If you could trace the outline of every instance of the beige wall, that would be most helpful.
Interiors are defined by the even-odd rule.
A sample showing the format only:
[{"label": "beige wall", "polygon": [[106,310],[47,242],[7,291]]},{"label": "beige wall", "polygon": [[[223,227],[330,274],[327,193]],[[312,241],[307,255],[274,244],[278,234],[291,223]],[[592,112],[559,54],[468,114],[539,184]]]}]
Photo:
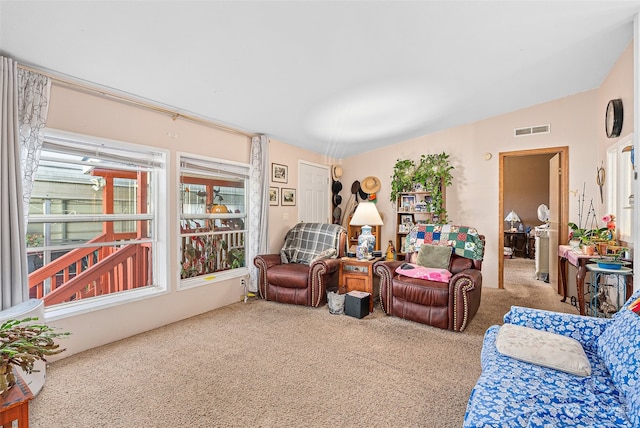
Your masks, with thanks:
[{"label": "beige wall", "polygon": [[[599,123],[598,136],[599,140],[598,151],[599,159],[603,159],[606,166],[606,151],[611,145],[615,144],[621,139],[625,138],[634,132],[634,117],[635,115],[633,89],[634,85],[634,76],[633,72],[634,66],[633,47],[633,43],[630,43],[616,63],[598,90],[598,115]],[[623,103],[623,124],[620,137],[616,138],[607,138],[605,128],[605,113],[609,100],[617,98],[621,98]],[[597,211],[599,219],[605,214],[605,207],[598,198]],[[607,186],[605,185],[603,189],[604,193],[604,200],[607,201]],[[605,171],[610,180],[612,175],[612,171]],[[625,243],[628,247],[634,247],[633,243]]]},{"label": "beige wall", "polygon": [[[276,183],[270,182],[270,186],[281,188],[298,188],[298,173],[299,161],[303,161],[323,165],[332,165],[332,159],[320,154],[292,146],[281,142],[277,140],[271,139],[269,143],[269,162],[288,166],[288,183]],[[269,252],[277,253],[282,246],[286,232],[294,226],[298,221],[298,213],[299,205],[293,206],[279,206],[271,206],[269,210]]]},{"label": "beige wall", "polygon": [[176,173],[176,151],[180,151],[242,162],[249,162],[250,142],[248,137],[222,131],[179,118],[175,120],[164,114],[123,104],[103,97],[79,92],[53,84],[47,126],[56,129],[161,148],[169,150],[169,161],[170,169],[167,192],[170,209],[168,239],[169,245],[168,292],[160,295],[54,321],[52,324],[74,333],[65,343],[67,350],[60,358],[144,331],[199,314],[238,301],[243,292],[238,278],[200,287],[177,291],[178,267],[177,219],[178,209],[177,192],[168,190],[176,188],[178,181]]},{"label": "beige wall", "polygon": [[[571,188],[582,187],[583,182],[587,182],[587,191],[595,195],[595,187],[593,176],[597,162],[596,152],[597,142],[596,91],[590,91],[532,107],[397,144],[344,160],[345,182],[350,183],[355,179],[361,179],[368,175],[377,175],[384,183],[379,195],[378,207],[388,220],[393,218],[393,208],[389,199],[389,183],[396,160],[409,158],[418,160],[421,154],[447,152],[455,168],[453,185],[447,189],[447,207],[451,223],[475,226],[486,238],[487,245],[483,267],[483,285],[487,287],[497,287],[499,243],[498,230],[504,216],[499,212],[498,153],[549,147],[568,146],[570,162],[569,180]],[[550,123],[551,133],[514,138],[514,128]],[[395,228],[393,224],[383,226],[383,243],[392,238]],[[492,159],[484,160],[484,153],[492,153]],[[569,212],[576,212],[572,205]]]}]

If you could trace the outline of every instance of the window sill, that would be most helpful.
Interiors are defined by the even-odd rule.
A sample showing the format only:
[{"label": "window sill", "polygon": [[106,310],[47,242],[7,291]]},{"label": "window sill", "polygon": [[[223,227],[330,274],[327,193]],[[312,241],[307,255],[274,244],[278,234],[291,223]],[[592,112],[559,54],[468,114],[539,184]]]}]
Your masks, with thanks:
[{"label": "window sill", "polygon": [[243,267],[225,271],[216,272],[212,274],[200,277],[181,280],[178,283],[178,291],[180,291],[202,286],[209,285],[231,279],[245,277],[249,275],[249,271],[247,267]]},{"label": "window sill", "polygon": [[45,308],[45,320],[49,322],[67,318],[116,306],[153,297],[167,292],[167,290],[154,286],[150,286],[142,288],[94,298],[85,299],[75,302],[63,303],[49,308]]}]

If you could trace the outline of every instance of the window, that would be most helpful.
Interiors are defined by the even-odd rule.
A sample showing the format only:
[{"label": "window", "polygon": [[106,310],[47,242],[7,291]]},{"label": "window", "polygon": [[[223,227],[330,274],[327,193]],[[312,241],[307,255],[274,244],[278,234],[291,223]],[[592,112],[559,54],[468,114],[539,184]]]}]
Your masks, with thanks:
[{"label": "window", "polygon": [[205,159],[184,154],[179,156],[180,174],[180,280],[182,287],[204,284],[212,280],[247,274],[245,257],[248,241],[246,222],[247,218],[249,171],[249,165],[214,159]]},{"label": "window", "polygon": [[631,148],[633,144],[633,135],[629,135],[612,144],[607,151],[607,163],[605,185],[607,188],[607,213],[616,215],[616,230],[618,239],[625,242],[633,242],[633,183],[635,174],[631,156]]},{"label": "window", "polygon": [[29,210],[26,242],[29,268],[29,292],[31,297],[42,298],[47,306],[90,300],[139,291],[156,292],[163,288],[158,284],[166,284],[166,275],[158,266],[166,266],[164,245],[158,245],[166,240],[159,223],[161,208],[166,206],[165,196],[157,189],[166,189],[165,167],[166,154],[154,149],[47,129],[35,179]]}]

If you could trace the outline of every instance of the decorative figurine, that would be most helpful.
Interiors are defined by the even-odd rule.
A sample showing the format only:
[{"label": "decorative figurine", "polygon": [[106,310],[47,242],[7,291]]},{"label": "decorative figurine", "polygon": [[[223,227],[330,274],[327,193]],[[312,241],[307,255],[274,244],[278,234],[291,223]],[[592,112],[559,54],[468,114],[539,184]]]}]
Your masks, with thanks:
[{"label": "decorative figurine", "polygon": [[387,247],[386,256],[386,260],[388,261],[392,261],[396,259],[396,251],[391,240],[389,240],[388,249]]}]

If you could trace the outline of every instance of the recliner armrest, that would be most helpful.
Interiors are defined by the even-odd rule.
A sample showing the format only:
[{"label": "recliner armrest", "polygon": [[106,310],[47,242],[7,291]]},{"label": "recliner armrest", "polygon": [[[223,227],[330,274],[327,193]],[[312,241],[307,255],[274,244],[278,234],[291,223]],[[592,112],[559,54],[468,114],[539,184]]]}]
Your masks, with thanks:
[{"label": "recliner armrest", "polygon": [[480,270],[475,269],[471,268],[472,269],[466,269],[453,275],[450,281],[451,284],[455,283],[459,278],[467,278],[473,283],[475,287],[482,287],[482,274]]},{"label": "recliner armrest", "polygon": [[323,259],[320,259],[313,262],[310,266],[312,270],[317,268],[317,266],[323,266],[326,273],[332,273],[338,270],[340,263],[340,259],[334,258],[327,258]]},{"label": "recliner armrest", "polygon": [[277,265],[282,264],[280,254],[266,254],[264,255],[257,255],[254,259],[254,265],[259,268],[264,267],[267,269],[273,266]]}]

